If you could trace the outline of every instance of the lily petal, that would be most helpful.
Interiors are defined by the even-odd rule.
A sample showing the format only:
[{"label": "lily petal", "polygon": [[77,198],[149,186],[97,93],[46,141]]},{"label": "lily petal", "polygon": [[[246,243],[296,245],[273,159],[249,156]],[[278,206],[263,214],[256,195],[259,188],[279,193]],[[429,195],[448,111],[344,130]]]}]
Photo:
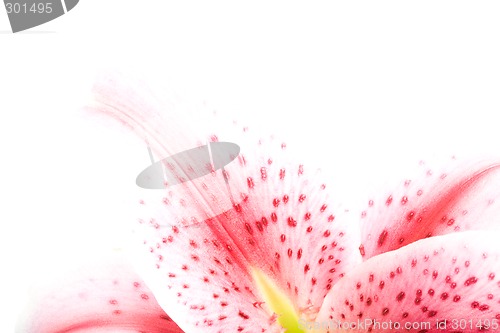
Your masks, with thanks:
[{"label": "lily petal", "polygon": [[318,181],[315,173],[307,170],[301,163],[291,162],[283,143],[252,135],[250,130],[235,124],[220,126],[221,119],[203,124],[200,132],[195,132],[186,125],[184,130],[174,136],[173,132],[183,121],[183,110],[168,110],[169,121],[165,120],[156,103],[137,95],[129,89],[107,84],[96,88],[96,99],[102,104],[95,109],[118,119],[131,128],[141,137],[148,137],[157,155],[163,158],[214,141],[234,142],[242,148],[239,156],[222,170],[212,170],[208,176],[192,178],[189,171],[199,169],[197,160],[180,159],[166,166],[178,179],[190,179],[162,191],[142,190],[140,221],[135,231],[143,242],[138,266],[161,305],[185,332],[273,332],[282,331],[278,323],[282,314],[274,314],[258,289],[258,284],[252,272],[259,271],[272,280],[287,296],[300,314],[315,315],[328,291],[345,272],[361,261],[358,249],[359,239],[357,224],[349,222],[342,207],[333,208],[337,203],[329,197],[325,185]]},{"label": "lily petal", "polygon": [[[438,332],[449,331],[474,332],[480,330],[478,325],[492,325],[500,320],[500,300],[498,294],[500,283],[500,253],[499,232],[483,231],[469,231],[421,240],[395,251],[382,254],[366,261],[348,274],[336,284],[326,299],[317,319],[318,325],[332,320],[329,332],[334,332],[335,322],[350,323],[368,322],[374,320],[387,325],[392,320],[392,331],[405,331],[406,327],[413,331]],[[375,325],[371,330],[376,332],[385,330]],[[368,331],[370,325],[354,328]],[[395,321],[401,324],[400,328],[396,327]]]},{"label": "lily petal", "polygon": [[129,332],[168,333],[179,333],[183,332],[159,306],[154,296],[130,265],[120,254],[100,257],[99,262],[84,264],[77,269],[44,286],[38,286],[29,301],[29,305],[18,321],[17,332],[28,333],[85,332]]},{"label": "lily petal", "polygon": [[500,212],[500,163],[487,160],[471,163],[452,159],[446,168],[435,170],[431,169],[424,163],[420,163],[420,176],[413,180],[408,179],[403,182],[400,187],[382,197],[374,198],[369,201],[368,208],[362,212],[362,243],[360,250],[365,261],[375,255],[396,249],[423,238],[451,233],[459,231],[489,229],[500,229],[497,217]]}]

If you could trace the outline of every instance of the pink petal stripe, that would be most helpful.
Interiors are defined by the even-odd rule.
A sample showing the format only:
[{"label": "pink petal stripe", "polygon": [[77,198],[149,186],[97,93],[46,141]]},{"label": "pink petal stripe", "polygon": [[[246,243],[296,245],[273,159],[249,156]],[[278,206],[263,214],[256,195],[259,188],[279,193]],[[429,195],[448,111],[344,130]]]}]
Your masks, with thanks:
[{"label": "pink petal stripe", "polygon": [[446,168],[434,170],[421,162],[419,178],[405,180],[399,188],[382,196],[373,198],[369,201],[367,209],[362,212],[362,244],[360,248],[365,260],[375,255],[400,248],[417,240],[437,235],[441,235],[459,231],[489,229],[500,229],[500,224],[496,218],[500,210],[500,163],[489,160],[480,161],[475,163],[460,161],[453,159]]},{"label": "pink petal stripe", "polygon": [[101,257],[98,262],[85,265],[68,275],[61,276],[58,280],[42,286],[38,286],[30,299],[30,303],[18,322],[17,332],[28,333],[113,332],[181,333],[183,332],[159,306],[154,296],[126,261],[119,255]]}]

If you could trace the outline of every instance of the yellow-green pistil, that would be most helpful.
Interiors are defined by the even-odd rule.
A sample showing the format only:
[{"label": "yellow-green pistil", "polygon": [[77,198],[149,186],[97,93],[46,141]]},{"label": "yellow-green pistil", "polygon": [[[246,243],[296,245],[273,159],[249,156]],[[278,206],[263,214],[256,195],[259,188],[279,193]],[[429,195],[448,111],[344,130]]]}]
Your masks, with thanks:
[{"label": "yellow-green pistil", "polygon": [[263,297],[266,304],[270,310],[277,314],[277,320],[280,325],[285,328],[287,333],[305,333],[305,331],[300,328],[299,321],[299,317],[292,303],[285,293],[281,291],[269,277],[261,271],[257,269],[252,269],[252,276],[257,285],[259,290]]}]

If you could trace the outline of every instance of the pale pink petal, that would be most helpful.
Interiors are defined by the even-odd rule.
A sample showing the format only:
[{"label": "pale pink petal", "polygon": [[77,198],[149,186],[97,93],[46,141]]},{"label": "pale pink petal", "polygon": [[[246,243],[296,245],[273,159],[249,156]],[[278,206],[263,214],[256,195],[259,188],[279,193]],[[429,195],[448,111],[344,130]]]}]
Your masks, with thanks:
[{"label": "pale pink petal", "polygon": [[[320,323],[331,320],[332,329],[337,321],[349,323],[374,319],[386,323],[390,321],[400,323],[402,332],[406,323],[430,323],[430,328],[416,327],[410,331],[435,332],[474,332],[479,331],[475,324],[492,325],[496,322],[498,327],[500,319],[500,251],[499,232],[483,231],[469,231],[424,239],[397,250],[376,256],[366,261],[348,274],[336,284],[327,297],[316,321]],[[452,325],[461,320],[467,324],[466,328],[458,328]],[[446,320],[447,329],[437,328],[437,323]],[[372,332],[385,331],[374,325]],[[369,327],[357,327],[362,331]]]},{"label": "pale pink petal", "polygon": [[500,229],[500,222],[497,217],[500,212],[500,165],[497,160],[483,160],[476,162],[469,162],[457,160],[453,158],[448,161],[446,166],[439,169],[432,169],[424,163],[420,164],[418,177],[405,179],[398,188],[369,200],[367,208],[361,213],[362,227],[362,243],[360,250],[365,260],[384,252],[394,250],[423,238],[460,231],[488,229]]},{"label": "pale pink petal", "polygon": [[310,315],[317,313],[325,295],[344,273],[361,260],[358,249],[359,239],[356,222],[351,224],[338,203],[328,196],[328,188],[318,181],[314,170],[308,170],[299,157],[292,158],[282,142],[252,134],[252,130],[230,122],[226,124],[216,117],[197,127],[200,132],[196,132],[183,122],[187,117],[179,103],[164,106],[143,92],[139,96],[129,89],[120,86],[120,82],[114,81],[96,88],[96,97],[100,104],[94,109],[115,117],[132,129],[141,137],[147,137],[157,156],[161,158],[214,141],[237,143],[242,151],[236,159],[225,167],[224,174],[218,169],[201,178],[190,179],[190,170],[197,169],[197,161],[182,160],[175,166],[166,166],[180,178],[191,180],[160,190],[142,190],[140,219],[136,231],[143,243],[141,260],[144,276],[164,309],[187,332],[273,332],[281,330],[275,323],[276,318],[263,301],[252,278],[251,269],[259,269],[273,279],[294,303],[298,312]]},{"label": "pale pink petal", "polygon": [[35,290],[30,294],[29,303],[18,321],[17,332],[28,333],[87,332],[137,332],[160,333],[179,333],[183,332],[159,306],[154,296],[142,280],[135,272],[130,264],[120,255],[104,255],[96,262],[84,264],[79,268],[61,276],[56,280],[36,286]]}]

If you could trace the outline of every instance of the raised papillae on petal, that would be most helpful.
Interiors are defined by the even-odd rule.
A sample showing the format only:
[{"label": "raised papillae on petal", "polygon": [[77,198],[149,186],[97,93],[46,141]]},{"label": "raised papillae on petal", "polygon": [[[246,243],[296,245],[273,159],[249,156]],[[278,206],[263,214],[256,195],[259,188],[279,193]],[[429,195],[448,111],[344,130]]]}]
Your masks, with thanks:
[{"label": "raised papillae on petal", "polygon": [[461,161],[453,158],[447,162],[447,166],[439,170],[431,169],[422,161],[419,166],[420,175],[414,179],[407,179],[395,190],[373,198],[369,200],[366,210],[361,213],[362,231],[362,241],[360,251],[365,261],[375,255],[400,248],[417,240],[433,236],[468,230],[500,229],[498,218],[500,211],[500,165],[497,160],[488,159],[473,163]]},{"label": "raised papillae on petal", "polygon": [[301,323],[303,327],[309,328],[314,332],[337,332],[338,328],[350,326],[351,331],[394,332],[462,332],[495,331],[500,328],[500,300],[499,296],[500,284],[500,233],[496,231],[469,231],[421,240],[395,251],[382,254],[369,259],[349,273],[333,287],[315,321]]},{"label": "raised papillae on petal", "polygon": [[153,294],[122,255],[116,254],[104,255],[100,258],[86,264],[82,264],[78,269],[63,275],[59,279],[37,286],[30,296],[28,305],[18,322],[16,332],[23,333],[102,332],[137,332],[160,333],[179,333],[183,332],[163,310],[158,304]]},{"label": "raised papillae on petal", "polygon": [[[152,147],[156,160],[170,161],[163,166],[166,170],[165,188],[158,190],[140,190],[140,212],[135,231],[140,243],[138,266],[162,307],[186,332],[280,332],[283,328],[282,316],[293,318],[312,318],[316,315],[326,294],[345,273],[361,261],[357,223],[350,223],[349,213],[328,195],[330,189],[321,182],[315,170],[308,170],[299,157],[290,156],[285,143],[254,134],[252,129],[219,118],[210,111],[208,120],[191,124],[180,104],[159,102],[150,95],[123,87],[119,82],[107,80],[95,90],[97,104],[93,109],[117,119],[133,130]],[[212,142],[227,142],[237,144],[241,152],[220,168],[209,162],[202,166],[209,171],[204,177],[200,169],[198,154],[182,154],[195,147],[204,147]],[[278,294],[290,301],[293,310],[280,314],[280,307],[269,303],[269,299],[276,299]],[[281,292],[271,295],[267,292],[269,284],[275,286]],[[172,176],[176,178],[174,186],[168,183]],[[179,161],[168,156],[183,156]]]}]

